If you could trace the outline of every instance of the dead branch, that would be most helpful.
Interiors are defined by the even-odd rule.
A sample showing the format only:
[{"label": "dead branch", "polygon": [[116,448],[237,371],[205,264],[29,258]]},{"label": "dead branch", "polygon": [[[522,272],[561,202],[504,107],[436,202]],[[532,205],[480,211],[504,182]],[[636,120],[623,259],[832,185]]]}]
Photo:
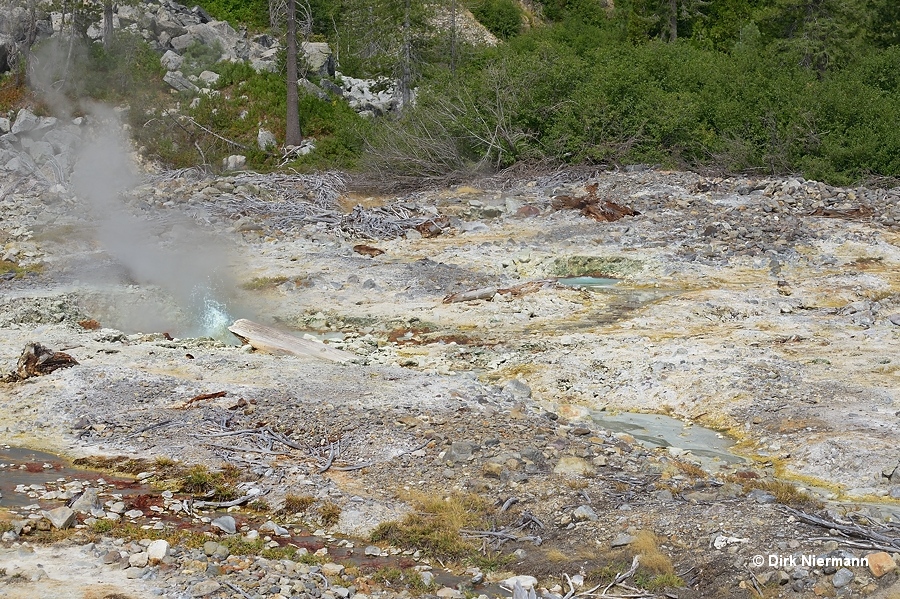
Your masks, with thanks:
[{"label": "dead branch", "polygon": [[193,503],[193,507],[202,508],[206,507],[219,508],[224,508],[242,505],[254,499],[264,496],[266,492],[247,495],[234,500],[223,502],[195,501]]},{"label": "dead branch", "polygon": [[240,453],[241,452],[258,453],[266,455],[276,455],[283,456],[289,454],[285,452],[278,452],[267,449],[246,447],[231,447],[214,444],[206,444],[211,447]]},{"label": "dead branch", "polygon": [[14,372],[8,374],[3,380],[7,382],[15,382],[38,376],[49,374],[58,369],[71,367],[79,364],[72,356],[63,352],[58,352],[45,347],[39,343],[29,343],[23,350]]},{"label": "dead branch", "polygon": [[[248,146],[224,137],[201,125],[197,121],[191,117],[186,115],[180,115],[180,119],[186,120],[198,128],[222,141],[223,141],[232,145],[248,151],[254,150]],[[267,154],[272,155],[271,153],[267,152]]]},{"label": "dead branch", "polygon": [[781,510],[795,517],[802,522],[828,529],[834,529],[849,536],[876,544],[888,547],[887,551],[897,551],[900,547],[900,536],[894,537],[883,533],[892,529],[885,527],[867,527],[851,522],[839,522],[832,519],[813,515],[782,505]]},{"label": "dead branch", "polygon": [[621,583],[633,576],[637,570],[640,560],[640,555],[635,555],[631,567],[627,572],[617,575],[611,583],[605,588],[602,594],[605,596],[612,587]]},{"label": "dead branch", "polygon": [[[380,463],[385,463],[390,461],[389,459],[384,462],[369,462],[346,466],[331,466],[330,469],[337,471],[352,471],[374,466]],[[390,459],[394,459],[422,449],[428,445],[430,441],[426,441],[418,446],[404,451]],[[319,472],[321,473],[325,471],[324,470]]]},{"label": "dead branch", "polygon": [[200,394],[196,396],[185,402],[182,408],[185,408],[190,405],[197,402],[206,400],[210,399],[214,399],[224,397],[227,395],[227,391],[221,391],[217,392],[203,394]]},{"label": "dead branch", "polygon": [[444,297],[442,301],[444,304],[479,300],[491,300],[498,292],[498,287],[487,287],[467,291],[450,294]]},{"label": "dead branch", "polygon": [[247,599],[253,599],[253,597],[236,585],[223,579],[224,584]]},{"label": "dead branch", "polygon": [[325,464],[316,472],[319,474],[326,472],[332,465],[334,459],[336,455],[336,449],[337,443],[331,443],[329,447],[329,455]]}]

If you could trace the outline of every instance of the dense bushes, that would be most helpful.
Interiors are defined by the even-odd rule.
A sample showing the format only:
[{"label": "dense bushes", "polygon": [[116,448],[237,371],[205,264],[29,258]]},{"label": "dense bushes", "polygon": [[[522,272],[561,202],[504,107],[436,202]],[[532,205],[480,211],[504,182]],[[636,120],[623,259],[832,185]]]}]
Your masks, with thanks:
[{"label": "dense bushes", "polygon": [[519,33],[522,27],[522,12],[515,0],[468,0],[467,7],[484,27],[501,39],[507,39]]},{"label": "dense bushes", "polygon": [[243,23],[253,28],[266,28],[269,24],[268,11],[269,7],[268,0],[198,0],[197,4],[216,19],[228,21],[233,24]]},{"label": "dense bushes", "polygon": [[[399,123],[387,125],[393,132],[378,139],[372,163],[391,159],[410,176],[416,168],[433,177],[445,166],[504,165],[520,159],[546,158],[575,163],[655,163],[671,167],[698,167],[766,173],[804,172],[808,177],[845,183],[874,174],[900,176],[900,76],[892,65],[900,64],[900,48],[863,55],[845,69],[823,75],[789,61],[784,54],[751,41],[725,53],[684,42],[670,44],[651,42],[643,44],[605,43],[589,48],[583,35],[572,35],[575,27],[556,32],[552,26],[500,47],[455,77],[431,82],[416,109]],[[432,144],[426,152],[415,139],[433,140],[438,135],[445,139],[444,152],[454,152],[452,161],[443,156],[424,167],[421,160],[437,149]],[[401,143],[416,160],[402,160]]]}]

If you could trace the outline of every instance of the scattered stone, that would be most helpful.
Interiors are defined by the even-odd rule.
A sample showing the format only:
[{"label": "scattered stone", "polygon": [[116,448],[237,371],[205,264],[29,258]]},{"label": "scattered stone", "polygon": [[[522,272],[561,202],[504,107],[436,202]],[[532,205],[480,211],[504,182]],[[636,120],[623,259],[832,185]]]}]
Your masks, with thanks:
[{"label": "scattered stone", "polygon": [[581,505],[574,510],[573,514],[573,518],[576,522],[579,521],[597,521],[599,518],[593,509],[588,505]]},{"label": "scattered stone", "polygon": [[237,534],[235,519],[231,516],[221,516],[211,521],[211,525],[222,530],[227,534]]},{"label": "scattered stone", "polygon": [[538,581],[535,577],[527,575],[518,575],[503,580],[501,584],[508,588],[513,588],[518,583],[523,589],[527,590],[535,587]]},{"label": "scattered stone", "polygon": [[169,549],[169,543],[165,540],[153,540],[148,547],[146,553],[148,557],[148,560],[151,565],[155,565],[159,563],[168,555]]},{"label": "scattered stone", "polygon": [[68,507],[63,506],[49,510],[41,511],[42,516],[50,522],[54,528],[62,530],[70,527],[74,524],[76,516],[76,512]]},{"label": "scattered stone", "polygon": [[192,597],[205,597],[217,592],[222,586],[221,584],[214,580],[205,580],[196,584],[191,588],[190,593]]},{"label": "scattered stone", "polygon": [[898,569],[898,564],[891,555],[885,552],[875,552],[865,556],[868,561],[868,566],[870,571],[876,578],[880,578],[888,573]]},{"label": "scattered stone", "polygon": [[259,149],[263,151],[267,151],[277,146],[277,140],[272,132],[261,128],[258,131],[258,136],[257,141]]},{"label": "scattered stone", "polygon": [[146,551],[142,551],[131,555],[129,558],[129,565],[134,568],[142,568],[146,567],[149,561],[148,553]]},{"label": "scattered stone", "polygon": [[240,170],[244,168],[246,164],[246,156],[240,155],[232,155],[223,159],[223,168],[228,171]]},{"label": "scattered stone", "polygon": [[337,576],[341,574],[345,569],[343,565],[331,562],[322,565],[321,567],[322,573],[328,576]]},{"label": "scattered stone", "polygon": [[473,453],[477,447],[477,444],[469,441],[458,441],[452,443],[450,447],[444,454],[444,461],[452,463],[457,463],[467,461],[472,457]]},{"label": "scattered stone", "polygon": [[623,547],[628,545],[635,541],[635,537],[624,533],[622,533],[613,539],[610,543],[611,548]]},{"label": "scattered stone", "polygon": [[559,461],[553,470],[554,474],[570,477],[575,476],[592,476],[595,472],[594,466],[589,462],[581,458],[566,455],[561,457]]},{"label": "scattered stone", "polygon": [[855,577],[854,573],[849,568],[840,568],[834,575],[832,579],[832,583],[835,588],[841,588],[846,586],[852,582]]},{"label": "scattered stone", "polygon": [[503,390],[511,394],[514,398],[522,400],[531,398],[532,391],[529,385],[522,379],[517,378],[509,381],[503,386]]},{"label": "scattered stone", "polygon": [[364,555],[369,556],[381,556],[382,552],[381,548],[373,545],[368,545],[364,550]]},{"label": "scattered stone", "polygon": [[214,72],[208,70],[204,70],[198,77],[201,81],[209,86],[213,86],[219,81],[220,75]]},{"label": "scattered stone", "polygon": [[206,541],[203,546],[203,551],[205,555],[209,556],[213,556],[217,551],[220,545],[214,541]]},{"label": "scattered stone", "polygon": [[193,95],[199,93],[199,88],[184,76],[182,72],[176,70],[174,71],[169,71],[164,75],[163,80],[175,90],[179,92]]}]

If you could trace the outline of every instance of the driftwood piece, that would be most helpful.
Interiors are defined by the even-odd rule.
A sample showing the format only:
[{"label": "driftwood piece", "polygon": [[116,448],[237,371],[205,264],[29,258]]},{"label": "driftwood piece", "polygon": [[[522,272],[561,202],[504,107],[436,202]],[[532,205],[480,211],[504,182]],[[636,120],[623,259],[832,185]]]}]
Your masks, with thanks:
[{"label": "driftwood piece", "polygon": [[442,299],[443,303],[453,303],[477,300],[491,300],[498,292],[498,287],[488,287],[449,294]]},{"label": "driftwood piece", "polygon": [[79,363],[71,356],[63,352],[58,352],[43,346],[39,343],[29,343],[24,349],[18,361],[16,370],[8,375],[5,380],[12,382],[49,374],[58,369],[71,367]]},{"label": "driftwood piece", "polygon": [[200,394],[188,400],[184,405],[186,407],[196,402],[211,399],[215,399],[227,396],[227,391],[219,391],[219,392]]},{"label": "driftwood piece", "polygon": [[192,507],[197,508],[227,508],[242,505],[252,500],[258,499],[266,494],[265,492],[263,493],[259,493],[247,495],[230,501],[221,502],[201,501],[192,501]]},{"label": "driftwood piece", "polygon": [[556,281],[552,279],[543,279],[528,282],[505,288],[495,287],[487,287],[449,294],[442,299],[443,303],[453,303],[480,300],[491,300],[496,294],[518,296],[536,292],[544,288],[555,285]]},{"label": "driftwood piece", "polygon": [[840,218],[849,220],[858,219],[864,219],[873,216],[874,210],[870,207],[865,205],[847,209],[829,208],[819,208],[807,215],[810,216],[820,216],[828,218]]},{"label": "driftwood piece", "polygon": [[268,326],[244,319],[238,319],[228,329],[243,341],[259,351],[274,354],[284,354],[313,357],[336,362],[344,363],[357,358],[354,354],[329,347],[322,342],[303,339]]}]

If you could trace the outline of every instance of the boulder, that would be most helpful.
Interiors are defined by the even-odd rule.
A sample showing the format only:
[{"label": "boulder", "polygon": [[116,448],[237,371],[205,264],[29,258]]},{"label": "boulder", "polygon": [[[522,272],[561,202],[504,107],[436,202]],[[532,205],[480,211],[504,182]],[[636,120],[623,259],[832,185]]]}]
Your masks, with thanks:
[{"label": "boulder", "polygon": [[155,565],[159,563],[167,556],[169,548],[169,543],[165,540],[155,540],[151,542],[146,551],[150,565]]},{"label": "boulder", "polygon": [[184,60],[182,56],[171,50],[167,50],[160,60],[162,66],[168,71],[179,71]]},{"label": "boulder", "polygon": [[56,153],[70,152],[80,141],[80,137],[72,132],[59,128],[54,128],[49,131],[43,136],[42,140],[50,144]]},{"label": "boulder", "polygon": [[18,135],[29,132],[37,128],[39,121],[38,117],[26,108],[23,108],[19,110],[10,130],[13,135]]},{"label": "boulder", "polygon": [[174,89],[182,93],[194,94],[199,93],[199,88],[186,78],[184,76],[180,71],[168,71],[163,79],[167,83]]},{"label": "boulder", "polygon": [[42,141],[32,143],[28,149],[29,155],[37,162],[42,162],[47,157],[53,156],[54,152],[53,147],[49,143]]},{"label": "boulder", "polygon": [[310,71],[321,76],[333,76],[335,73],[335,68],[333,54],[329,45],[324,42],[302,42],[300,50],[304,61],[308,67]]},{"label": "boulder", "polygon": [[277,146],[277,141],[273,133],[265,129],[260,128],[258,132],[258,137],[257,139],[259,150],[266,151]]},{"label": "boulder", "polygon": [[97,490],[92,488],[88,488],[72,503],[71,508],[77,512],[88,514],[90,514],[93,509],[100,508],[102,505],[98,496]]},{"label": "boulder", "polygon": [[11,128],[12,124],[8,118],[4,117],[0,117],[0,134],[10,133]]},{"label": "boulder", "polygon": [[214,72],[207,70],[205,70],[197,77],[202,81],[209,86],[214,85],[220,79],[220,75]]},{"label": "boulder", "polygon": [[304,90],[309,94],[314,96],[321,100],[328,101],[329,97],[325,91],[308,80],[302,77],[298,82],[298,86]]},{"label": "boulder", "polygon": [[870,571],[875,578],[880,578],[888,573],[898,569],[898,565],[891,555],[883,551],[868,554],[866,557]]},{"label": "boulder", "polygon": [[228,171],[231,171],[243,169],[246,164],[246,156],[240,155],[232,155],[223,159],[223,168]]},{"label": "boulder", "polygon": [[211,524],[216,527],[228,534],[236,534],[236,524],[235,519],[231,516],[223,516],[212,520]]},{"label": "boulder", "polygon": [[41,512],[44,518],[50,521],[51,525],[56,528],[62,530],[70,527],[74,524],[76,516],[76,512],[70,508],[63,506],[50,510],[46,510]]}]

